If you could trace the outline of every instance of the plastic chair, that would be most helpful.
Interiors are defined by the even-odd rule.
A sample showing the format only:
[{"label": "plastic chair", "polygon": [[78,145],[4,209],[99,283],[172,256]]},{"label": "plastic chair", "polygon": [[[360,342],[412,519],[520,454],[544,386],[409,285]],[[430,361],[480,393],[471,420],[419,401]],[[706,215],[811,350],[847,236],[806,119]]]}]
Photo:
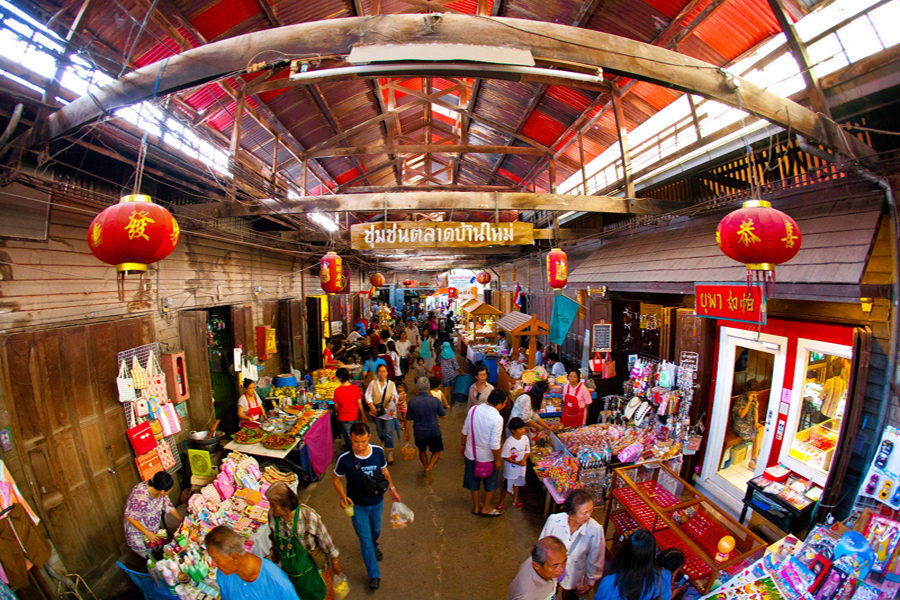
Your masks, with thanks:
[{"label": "plastic chair", "polygon": [[132,581],[142,592],[146,600],[178,600],[178,598],[170,593],[168,589],[159,586],[150,574],[140,573],[130,569],[125,566],[121,562],[117,561],[117,565],[128,574]]}]

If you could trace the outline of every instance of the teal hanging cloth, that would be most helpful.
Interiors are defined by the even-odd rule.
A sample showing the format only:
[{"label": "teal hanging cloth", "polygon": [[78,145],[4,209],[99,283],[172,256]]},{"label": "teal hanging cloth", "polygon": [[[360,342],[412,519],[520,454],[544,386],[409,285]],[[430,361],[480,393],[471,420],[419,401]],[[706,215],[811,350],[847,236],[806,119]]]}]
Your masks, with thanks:
[{"label": "teal hanging cloth", "polygon": [[581,304],[561,294],[554,297],[552,313],[549,331],[549,341],[556,345],[562,345],[571,326],[577,316]]}]

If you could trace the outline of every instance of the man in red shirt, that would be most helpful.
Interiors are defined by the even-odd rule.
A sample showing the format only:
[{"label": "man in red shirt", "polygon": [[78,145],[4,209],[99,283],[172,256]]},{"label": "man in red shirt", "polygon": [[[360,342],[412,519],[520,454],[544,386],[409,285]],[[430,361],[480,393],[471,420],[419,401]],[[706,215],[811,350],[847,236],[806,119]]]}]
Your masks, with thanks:
[{"label": "man in red shirt", "polygon": [[333,397],[337,418],[341,426],[341,432],[345,446],[345,451],[349,451],[351,446],[349,434],[350,429],[355,422],[366,419],[362,403],[362,395],[358,387],[350,383],[350,377],[348,369],[341,367],[336,372],[336,376],[340,382],[340,386],[336,388]]}]

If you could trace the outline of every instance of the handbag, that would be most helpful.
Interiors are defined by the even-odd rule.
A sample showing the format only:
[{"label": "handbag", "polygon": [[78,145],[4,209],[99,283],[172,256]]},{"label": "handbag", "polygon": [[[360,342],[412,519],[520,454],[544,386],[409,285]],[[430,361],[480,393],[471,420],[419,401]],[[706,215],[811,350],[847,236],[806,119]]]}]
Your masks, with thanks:
[{"label": "handbag", "polygon": [[160,405],[169,403],[165,374],[159,368],[154,354],[151,350],[148,357],[146,370],[148,381],[147,387],[142,390],[142,396],[147,397],[152,396],[156,398]]},{"label": "handbag", "polygon": [[134,401],[133,406],[134,413],[136,417],[145,417],[149,416],[150,412],[149,405],[149,400],[145,398],[139,398]]},{"label": "handbag", "polygon": [[124,403],[125,402],[134,400],[137,398],[134,386],[134,382],[127,368],[126,362],[122,360],[119,372],[116,381],[118,392],[119,401]]},{"label": "handbag", "polygon": [[133,379],[134,389],[143,389],[147,387],[149,383],[146,371],[139,363],[136,354],[132,359],[132,363],[131,374]]},{"label": "handbag", "polygon": [[[382,393],[381,403],[376,405],[376,417],[381,417],[386,414],[386,410],[384,407],[384,401],[388,387],[391,385],[391,381],[387,381],[383,390]],[[377,386],[377,382],[375,385]]]},{"label": "handbag", "polygon": [[136,455],[140,456],[147,453],[156,446],[156,441],[152,432],[151,427],[149,422],[143,422],[125,431]]},{"label": "handbag", "polygon": [[607,379],[616,377],[616,361],[612,358],[611,353],[607,353],[606,357],[603,359],[602,372],[602,378]]},{"label": "handbag", "polygon": [[472,447],[472,452],[475,459],[475,466],[474,473],[477,478],[488,478],[493,474],[494,468],[494,463],[491,461],[483,462],[477,460],[477,452],[474,437],[474,416],[477,406],[472,412],[470,420]]},{"label": "handbag", "polygon": [[351,453],[356,471],[360,477],[363,489],[368,494],[378,496],[382,495],[389,489],[390,485],[386,478],[380,470],[376,470],[375,476],[371,476],[362,471],[359,461],[356,456]]},{"label": "handbag", "polygon": [[161,466],[165,471],[173,467],[177,464],[175,459],[167,442],[161,441],[156,448],[157,453],[159,457]]},{"label": "handbag", "polygon": [[164,432],[161,424],[159,420],[155,419],[150,419],[147,423],[153,436],[155,440],[161,440],[164,436]]},{"label": "handbag", "polygon": [[152,450],[136,458],[135,461],[141,481],[146,481],[152,478],[154,474],[163,470],[156,448],[154,447]]}]

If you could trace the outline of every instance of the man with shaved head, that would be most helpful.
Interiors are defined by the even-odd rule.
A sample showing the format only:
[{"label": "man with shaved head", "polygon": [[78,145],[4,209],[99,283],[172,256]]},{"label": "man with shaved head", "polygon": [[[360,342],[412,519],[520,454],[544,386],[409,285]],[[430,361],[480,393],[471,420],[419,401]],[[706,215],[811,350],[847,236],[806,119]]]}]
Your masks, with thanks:
[{"label": "man with shaved head", "polygon": [[541,539],[534,545],[531,556],[522,564],[515,578],[510,585],[508,591],[508,600],[551,600],[555,596],[557,579],[565,572],[567,553],[564,543],[558,538],[554,536],[548,536]]},{"label": "man with shaved head", "polygon": [[246,551],[243,538],[226,526],[218,526],[208,533],[204,542],[210,557],[218,568],[216,578],[222,600],[299,600],[294,587],[286,574],[270,561],[256,556]]}]

